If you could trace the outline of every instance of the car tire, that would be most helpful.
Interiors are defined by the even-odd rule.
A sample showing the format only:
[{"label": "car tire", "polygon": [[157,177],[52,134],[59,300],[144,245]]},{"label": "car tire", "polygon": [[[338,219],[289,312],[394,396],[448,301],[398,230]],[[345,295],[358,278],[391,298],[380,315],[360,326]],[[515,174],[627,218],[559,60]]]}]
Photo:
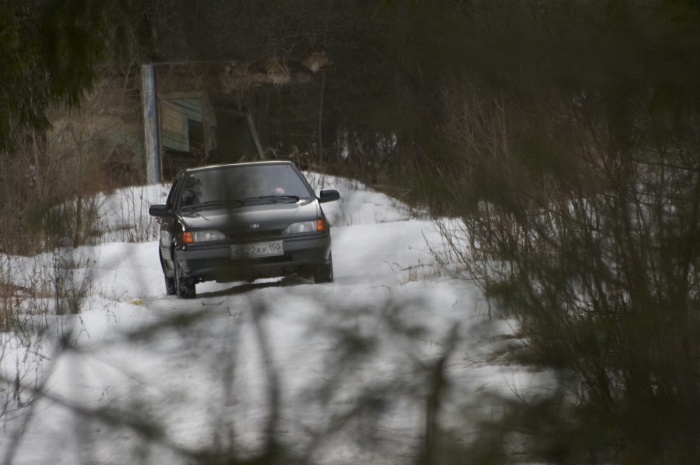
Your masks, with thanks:
[{"label": "car tire", "polygon": [[176,293],[175,278],[169,278],[166,273],[165,268],[164,262],[161,254],[159,251],[160,264],[161,262],[161,268],[163,272],[166,291],[166,295],[175,295]]},{"label": "car tire", "polygon": [[329,259],[328,263],[319,266],[314,270],[313,277],[315,283],[330,283],[334,281],[333,266],[332,254],[329,254]]},{"label": "car tire", "polygon": [[176,290],[175,279],[173,278],[168,278],[166,275],[164,278],[166,291],[166,295],[176,295]]},{"label": "car tire", "polygon": [[193,280],[182,276],[182,271],[179,265],[175,261],[174,265],[175,273],[175,292],[178,297],[184,299],[190,299],[196,297],[196,293],[195,284]]},{"label": "car tire", "polygon": [[178,292],[175,286],[175,277],[169,278],[165,271],[165,264],[163,261],[163,255],[159,250],[158,254],[158,258],[160,258],[160,269],[163,270],[163,278],[165,281],[165,295],[174,295]]}]

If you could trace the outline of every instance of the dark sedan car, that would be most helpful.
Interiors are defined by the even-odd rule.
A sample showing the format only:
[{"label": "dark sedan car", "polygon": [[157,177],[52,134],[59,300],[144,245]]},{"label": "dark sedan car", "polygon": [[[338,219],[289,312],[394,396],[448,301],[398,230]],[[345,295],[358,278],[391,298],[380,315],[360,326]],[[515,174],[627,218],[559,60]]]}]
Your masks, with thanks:
[{"label": "dark sedan car", "polygon": [[165,280],[167,294],[185,298],[196,297],[195,284],[206,281],[227,282],[298,274],[320,283],[333,281],[330,228],[320,204],[340,199],[337,190],[322,190],[318,198],[305,178],[292,162],[272,161],[211,166],[189,169],[175,179],[165,205],[152,205],[149,210],[150,215],[160,218],[160,258]]}]

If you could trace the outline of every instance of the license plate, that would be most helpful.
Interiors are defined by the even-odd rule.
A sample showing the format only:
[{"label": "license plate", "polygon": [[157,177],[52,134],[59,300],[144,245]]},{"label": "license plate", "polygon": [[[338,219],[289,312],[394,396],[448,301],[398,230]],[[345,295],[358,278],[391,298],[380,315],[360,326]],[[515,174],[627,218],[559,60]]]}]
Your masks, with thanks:
[{"label": "license plate", "polygon": [[261,243],[241,245],[235,245],[231,246],[231,255],[233,259],[240,258],[263,257],[271,256],[282,255],[284,254],[282,241],[277,241],[275,242]]}]

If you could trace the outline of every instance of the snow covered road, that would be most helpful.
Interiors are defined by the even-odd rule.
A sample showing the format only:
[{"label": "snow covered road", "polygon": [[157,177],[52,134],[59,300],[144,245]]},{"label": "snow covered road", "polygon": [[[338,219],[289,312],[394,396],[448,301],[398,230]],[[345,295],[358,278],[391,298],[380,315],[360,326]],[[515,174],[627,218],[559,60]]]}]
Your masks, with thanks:
[{"label": "snow covered road", "polygon": [[[450,331],[457,331],[459,341],[448,359],[448,371],[452,384],[442,422],[460,428],[473,393],[494,385],[509,389],[521,382],[519,375],[483,363],[485,338],[490,328],[479,293],[467,283],[452,278],[436,264],[428,245],[439,246],[441,239],[431,221],[412,217],[393,200],[353,183],[311,175],[314,183],[341,189],[342,203],[330,209],[336,282],[319,286],[299,278],[226,284],[206,283],[197,285],[198,299],[184,301],[165,294],[155,243],[112,242],[77,250],[91,271],[91,282],[80,315],[55,317],[55,326],[43,347],[50,353],[34,375],[43,382],[48,394],[34,405],[32,414],[7,415],[0,451],[15,464],[61,464],[192,463],[197,453],[234,451],[237,457],[246,457],[265,447],[271,437],[294,453],[319,463],[408,463],[424,433],[424,405],[429,367],[442,354]],[[14,262],[29,271],[41,257]],[[62,339],[65,344],[56,352],[48,342]],[[149,187],[161,194],[161,186]],[[120,204],[113,198],[104,204]]]}]

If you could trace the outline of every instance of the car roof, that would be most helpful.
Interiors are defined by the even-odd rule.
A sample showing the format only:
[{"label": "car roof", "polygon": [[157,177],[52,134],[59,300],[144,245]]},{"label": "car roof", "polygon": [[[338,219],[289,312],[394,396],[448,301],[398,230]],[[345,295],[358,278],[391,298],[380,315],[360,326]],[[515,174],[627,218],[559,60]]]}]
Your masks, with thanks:
[{"label": "car roof", "polygon": [[208,170],[233,167],[246,166],[262,166],[285,165],[290,165],[295,166],[293,162],[284,160],[276,160],[272,161],[265,161],[247,162],[224,164],[218,164],[189,168],[184,171],[188,173]]}]

